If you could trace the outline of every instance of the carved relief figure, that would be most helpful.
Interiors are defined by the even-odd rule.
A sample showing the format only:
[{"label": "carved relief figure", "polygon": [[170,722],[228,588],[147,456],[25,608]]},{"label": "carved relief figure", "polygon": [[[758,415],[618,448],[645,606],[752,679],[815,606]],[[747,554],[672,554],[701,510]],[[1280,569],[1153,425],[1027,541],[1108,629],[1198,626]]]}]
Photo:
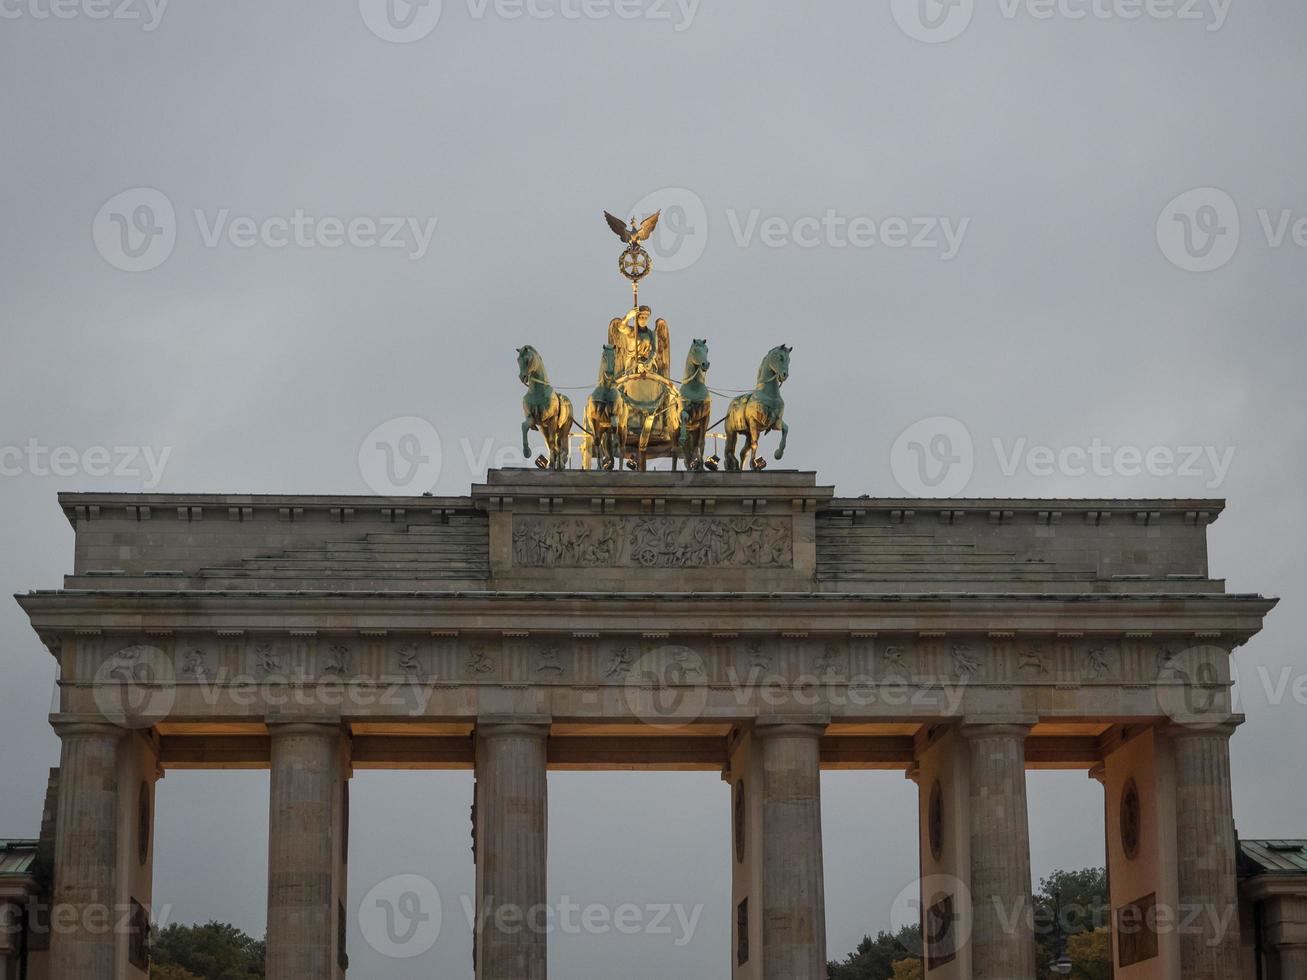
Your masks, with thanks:
[{"label": "carved relief figure", "polygon": [[202,681],[210,676],[204,652],[198,649],[193,649],[187,653],[181,671],[182,675]]},{"label": "carved relief figure", "polygon": [[563,674],[563,669],[560,659],[560,652],[558,646],[547,646],[539,649],[536,653],[536,672],[542,674],[551,674],[557,676]]},{"label": "carved relief figure", "polygon": [[623,647],[613,653],[605,669],[604,677],[627,677],[633,665],[635,654],[629,647]]},{"label": "carved relief figure", "polygon": [[685,648],[679,648],[673,652],[672,657],[674,664],[673,678],[676,683],[698,679],[705,676],[702,665],[702,658],[692,650]]},{"label": "carved relief figure", "polygon": [[468,669],[475,674],[486,674],[495,671],[495,663],[487,654],[484,647],[477,645],[472,648],[470,658],[467,664]]},{"label": "carved relief figure", "polygon": [[978,674],[981,669],[981,662],[971,655],[970,647],[963,645],[956,645],[951,649],[955,672],[958,676],[966,678]]},{"label": "carved relief figure", "polygon": [[886,667],[890,670],[896,671],[904,675],[908,675],[910,670],[906,662],[906,652],[904,648],[899,646],[888,646],[883,650],[882,658]]},{"label": "carved relief figure", "polygon": [[421,674],[421,667],[418,657],[418,646],[415,642],[401,645],[396,651],[397,666],[401,672],[410,676],[417,676]]},{"label": "carved relief figure", "polygon": [[817,672],[820,677],[827,677],[839,674],[838,665],[840,651],[833,645],[827,645],[823,651],[817,662]]},{"label": "carved relief figure", "polygon": [[274,653],[270,643],[256,644],[254,652],[257,668],[269,675],[283,673],[285,669],[281,660]]},{"label": "carved relief figure", "polygon": [[353,659],[350,649],[346,645],[337,643],[329,645],[323,669],[323,674],[340,677],[346,677],[353,674]]},{"label": "carved relief figure", "polygon": [[139,683],[148,681],[151,673],[149,665],[142,659],[146,648],[138,646],[121,649],[111,657],[103,668],[107,679],[129,683]]},{"label": "carved relief figure", "polygon": [[769,672],[773,666],[773,659],[770,653],[765,650],[762,641],[752,640],[746,646],[750,668]]},{"label": "carved relief figure", "polygon": [[1087,650],[1085,669],[1087,675],[1095,679],[1101,679],[1111,672],[1106,650],[1100,647]]},{"label": "carved relief figure", "polygon": [[1020,654],[1018,665],[1018,671],[1033,671],[1039,674],[1049,674],[1050,670],[1046,658],[1042,652],[1036,648],[1032,647]]}]

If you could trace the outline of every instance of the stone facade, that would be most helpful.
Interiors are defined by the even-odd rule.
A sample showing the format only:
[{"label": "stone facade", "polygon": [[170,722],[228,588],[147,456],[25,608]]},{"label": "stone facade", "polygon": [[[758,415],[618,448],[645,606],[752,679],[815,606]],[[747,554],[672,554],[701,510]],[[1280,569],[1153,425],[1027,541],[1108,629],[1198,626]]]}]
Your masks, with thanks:
[{"label": "stone facade", "polygon": [[[75,565],[63,589],[19,598],[62,671],[55,725],[65,740],[56,893],[73,906],[150,906],[150,853],[141,843],[154,778],[171,768],[267,767],[272,775],[268,974],[282,979],[345,975],[339,924],[352,911],[344,891],[346,784],[354,768],[466,768],[476,770],[477,974],[483,980],[544,978],[547,937],[493,925],[546,900],[547,768],[702,769],[724,774],[723,815],[733,826],[733,980],[819,980],[826,972],[819,771],[823,768],[898,768],[916,778],[922,795],[922,899],[932,977],[1034,978],[1029,930],[1020,924],[1031,899],[1024,772],[1033,767],[1092,770],[1104,782],[1114,911],[1121,917],[1144,905],[1205,911],[1192,930],[1115,931],[1114,952],[1123,978],[1234,977],[1240,955],[1228,765],[1231,654],[1258,632],[1274,601],[1230,593],[1207,573],[1206,527],[1223,509],[1219,501],[886,500],[838,498],[805,473],[593,473],[508,470],[461,498],[67,494],[59,498],[76,531]],[[131,935],[112,941],[78,934],[56,940],[55,959],[89,980],[133,978]]]}]

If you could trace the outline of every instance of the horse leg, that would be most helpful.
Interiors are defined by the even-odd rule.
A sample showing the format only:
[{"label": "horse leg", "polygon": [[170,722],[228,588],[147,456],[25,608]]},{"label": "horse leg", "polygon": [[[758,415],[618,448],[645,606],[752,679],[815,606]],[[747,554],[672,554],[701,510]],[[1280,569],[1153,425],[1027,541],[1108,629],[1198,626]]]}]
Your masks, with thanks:
[{"label": "horse leg", "polygon": [[[748,439],[745,451],[749,459],[749,467],[752,468],[756,465],[757,455],[757,451],[760,435],[760,428],[758,424],[750,419],[748,427]],[[744,453],[741,454],[741,468],[744,469]]]},{"label": "horse leg", "polygon": [[725,457],[725,462],[727,471],[735,471],[739,469],[739,465],[736,459],[735,452],[738,434],[737,431],[728,426],[724,451]]},{"label": "horse leg", "polygon": [[528,433],[533,427],[532,419],[529,415],[526,420],[522,423],[522,435],[523,457],[530,458],[530,451]]},{"label": "horse leg", "polygon": [[783,457],[785,450],[788,433],[788,425],[784,422],[783,417],[778,421],[780,422],[781,436],[780,444],[774,456],[777,461],[780,461]]}]

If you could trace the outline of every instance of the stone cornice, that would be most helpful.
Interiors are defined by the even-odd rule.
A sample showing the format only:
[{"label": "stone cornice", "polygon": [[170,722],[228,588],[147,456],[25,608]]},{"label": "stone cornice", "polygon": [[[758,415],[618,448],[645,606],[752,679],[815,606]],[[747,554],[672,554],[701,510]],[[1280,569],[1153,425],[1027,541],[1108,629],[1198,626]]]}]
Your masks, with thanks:
[{"label": "stone cornice", "polygon": [[511,593],[353,593],[83,592],[35,592],[15,597],[41,634],[90,629],[119,632],[174,629],[187,631],[323,629],[333,631],[464,629],[519,629],[572,632],[580,615],[591,631],[639,632],[655,621],[662,632],[703,632],[706,628],[774,632],[801,630],[817,633],[932,631],[987,634],[999,624],[1008,631],[1054,634],[1073,628],[1089,637],[1145,632],[1198,637],[1237,647],[1257,632],[1278,600],[1250,595],[1203,594],[1191,595],[891,595],[824,593],[789,594]]}]

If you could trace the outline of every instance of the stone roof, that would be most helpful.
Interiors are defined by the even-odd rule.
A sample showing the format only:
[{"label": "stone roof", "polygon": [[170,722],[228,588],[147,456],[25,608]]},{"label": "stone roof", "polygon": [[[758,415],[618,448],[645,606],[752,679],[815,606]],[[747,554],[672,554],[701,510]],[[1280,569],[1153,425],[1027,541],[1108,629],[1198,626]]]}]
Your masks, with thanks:
[{"label": "stone roof", "polygon": [[1266,875],[1307,875],[1307,840],[1261,839],[1240,840],[1240,874],[1246,877]]},{"label": "stone roof", "polygon": [[27,877],[31,875],[37,859],[38,849],[38,840],[14,840],[0,839],[0,878]]}]

